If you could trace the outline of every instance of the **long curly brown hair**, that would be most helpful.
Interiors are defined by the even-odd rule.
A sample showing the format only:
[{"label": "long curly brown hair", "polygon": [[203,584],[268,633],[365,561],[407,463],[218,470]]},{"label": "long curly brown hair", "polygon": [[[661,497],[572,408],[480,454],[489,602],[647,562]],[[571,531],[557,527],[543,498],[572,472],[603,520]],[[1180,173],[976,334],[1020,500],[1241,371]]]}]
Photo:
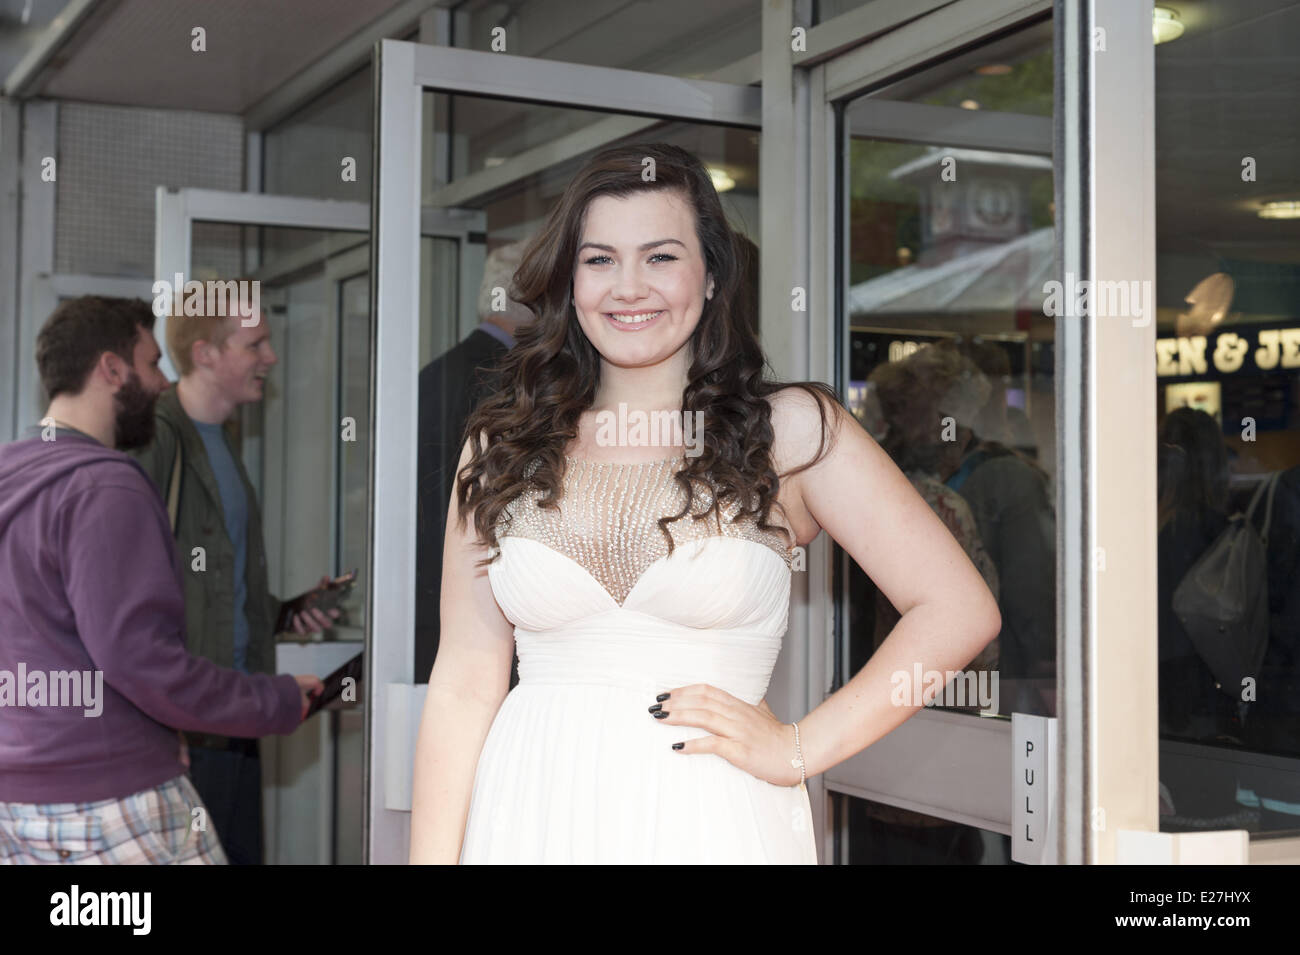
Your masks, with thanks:
[{"label": "long curly brown hair", "polygon": [[[568,443],[578,437],[580,415],[592,406],[600,379],[601,357],[583,331],[569,297],[588,203],[599,196],[625,197],[636,192],[674,190],[694,209],[696,233],[715,285],[689,341],[692,357],[681,405],[687,421],[704,420],[702,450],[674,477],[687,494],[682,512],[657,520],[671,554],[674,544],[666,525],[690,513],[694,519],[721,518],[720,505],[738,506],[732,521],[753,515],[762,531],[775,529],[768,521],[780,480],[809,468],[821,458],[827,446],[827,402],[842,404],[833,390],[821,382],[783,382],[764,377],[765,359],[750,317],[734,307],[737,302],[756,303],[757,274],[743,274],[743,259],[707,170],[695,156],[675,145],[656,143],[615,146],[596,154],[575,176],[537,234],[528,242],[508,296],[532,310],[535,320],[520,328],[515,346],[499,361],[495,389],[468,418],[461,446],[473,435],[470,460],[457,476],[456,491],[461,528],[472,509],[478,539],[497,550],[497,522],[508,504],[529,488],[545,490],[537,506],[555,509],[562,491]],[[771,459],[773,432],[768,396],[791,385],[805,389],[818,404],[821,420],[818,454],[810,461],[778,477]],[[696,487],[703,489],[710,506],[695,513]],[[653,160],[654,178],[642,179],[647,160]]]}]

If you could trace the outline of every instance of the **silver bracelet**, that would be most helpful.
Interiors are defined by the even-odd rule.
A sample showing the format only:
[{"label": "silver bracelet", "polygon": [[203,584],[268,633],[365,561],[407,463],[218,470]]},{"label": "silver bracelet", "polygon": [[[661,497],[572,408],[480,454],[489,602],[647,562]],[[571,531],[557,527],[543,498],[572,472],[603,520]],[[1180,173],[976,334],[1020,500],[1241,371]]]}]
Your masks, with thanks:
[{"label": "silver bracelet", "polygon": [[801,774],[800,785],[804,785],[806,778],[806,770],[802,755],[798,724],[794,721],[793,725],[795,734],[796,756],[790,760],[793,768],[798,768]]}]

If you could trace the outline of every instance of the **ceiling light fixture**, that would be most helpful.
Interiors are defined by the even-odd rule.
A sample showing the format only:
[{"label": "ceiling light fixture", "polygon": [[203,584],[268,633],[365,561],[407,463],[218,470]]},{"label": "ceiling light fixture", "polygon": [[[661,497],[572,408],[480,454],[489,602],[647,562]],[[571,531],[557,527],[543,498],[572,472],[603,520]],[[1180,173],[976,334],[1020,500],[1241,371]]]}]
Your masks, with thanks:
[{"label": "ceiling light fixture", "polygon": [[1236,286],[1230,275],[1220,272],[1209,275],[1200,281],[1185,297],[1185,301],[1191,306],[1186,312],[1178,314],[1176,321],[1176,333],[1180,338],[1209,334],[1222,323],[1230,308]]},{"label": "ceiling light fixture", "polygon": [[1184,33],[1184,27],[1175,11],[1166,7],[1156,6],[1153,11],[1153,40],[1156,45],[1176,39]]},{"label": "ceiling light fixture", "polygon": [[1273,201],[1265,203],[1258,211],[1258,216],[1267,219],[1293,219],[1300,218],[1300,201]]},{"label": "ceiling light fixture", "polygon": [[714,187],[717,192],[725,192],[735,187],[735,180],[724,170],[716,168],[709,168],[709,173],[713,183]]}]

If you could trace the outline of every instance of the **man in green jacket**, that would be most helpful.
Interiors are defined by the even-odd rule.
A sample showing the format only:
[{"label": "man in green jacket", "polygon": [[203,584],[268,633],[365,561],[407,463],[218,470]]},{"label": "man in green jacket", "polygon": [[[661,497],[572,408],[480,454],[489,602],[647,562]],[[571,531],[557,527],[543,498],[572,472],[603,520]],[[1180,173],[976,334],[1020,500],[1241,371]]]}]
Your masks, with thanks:
[{"label": "man in green jacket", "polygon": [[[237,451],[223,427],[239,405],[262,400],[266,375],[277,360],[271,345],[265,315],[259,310],[249,315],[171,315],[166,324],[166,344],[181,380],[161,394],[155,406],[155,440],[133,452],[174,512],[174,531],[184,576],[188,649],[194,654],[248,673],[275,673],[275,628],[283,604],[269,591],[261,520],[255,495]],[[191,780],[202,796],[231,864],[262,863],[261,771],[257,740],[187,733]],[[315,608],[294,616],[292,630],[302,633],[327,629],[339,610],[327,616]]]}]

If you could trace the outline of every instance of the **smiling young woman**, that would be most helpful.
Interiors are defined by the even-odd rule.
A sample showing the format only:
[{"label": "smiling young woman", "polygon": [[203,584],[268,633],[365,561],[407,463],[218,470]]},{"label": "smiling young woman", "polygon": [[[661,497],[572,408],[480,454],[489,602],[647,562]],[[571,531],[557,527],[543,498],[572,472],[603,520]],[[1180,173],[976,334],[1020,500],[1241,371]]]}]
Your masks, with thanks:
[{"label": "smiling young woman", "polygon": [[[536,316],[502,362],[497,390],[470,416],[448,516],[443,565],[441,641],[432,671],[416,755],[410,858],[415,862],[816,863],[817,857],[805,779],[856,754],[920,708],[893,705],[889,675],[896,670],[961,668],[999,632],[996,602],[962,549],[909,482],[823,383],[768,380],[752,317],[741,313],[740,249],[703,164],[675,145],[639,144],[604,150],[578,173],[525,253],[508,294]],[[779,722],[764,700],[788,621],[793,545],[808,545],[824,528],[845,548],[903,614],[888,640],[853,680],[795,725]],[[606,446],[595,421],[615,407],[698,415],[705,425],[695,454]],[[520,684],[507,693],[514,651],[518,650]]]}]

